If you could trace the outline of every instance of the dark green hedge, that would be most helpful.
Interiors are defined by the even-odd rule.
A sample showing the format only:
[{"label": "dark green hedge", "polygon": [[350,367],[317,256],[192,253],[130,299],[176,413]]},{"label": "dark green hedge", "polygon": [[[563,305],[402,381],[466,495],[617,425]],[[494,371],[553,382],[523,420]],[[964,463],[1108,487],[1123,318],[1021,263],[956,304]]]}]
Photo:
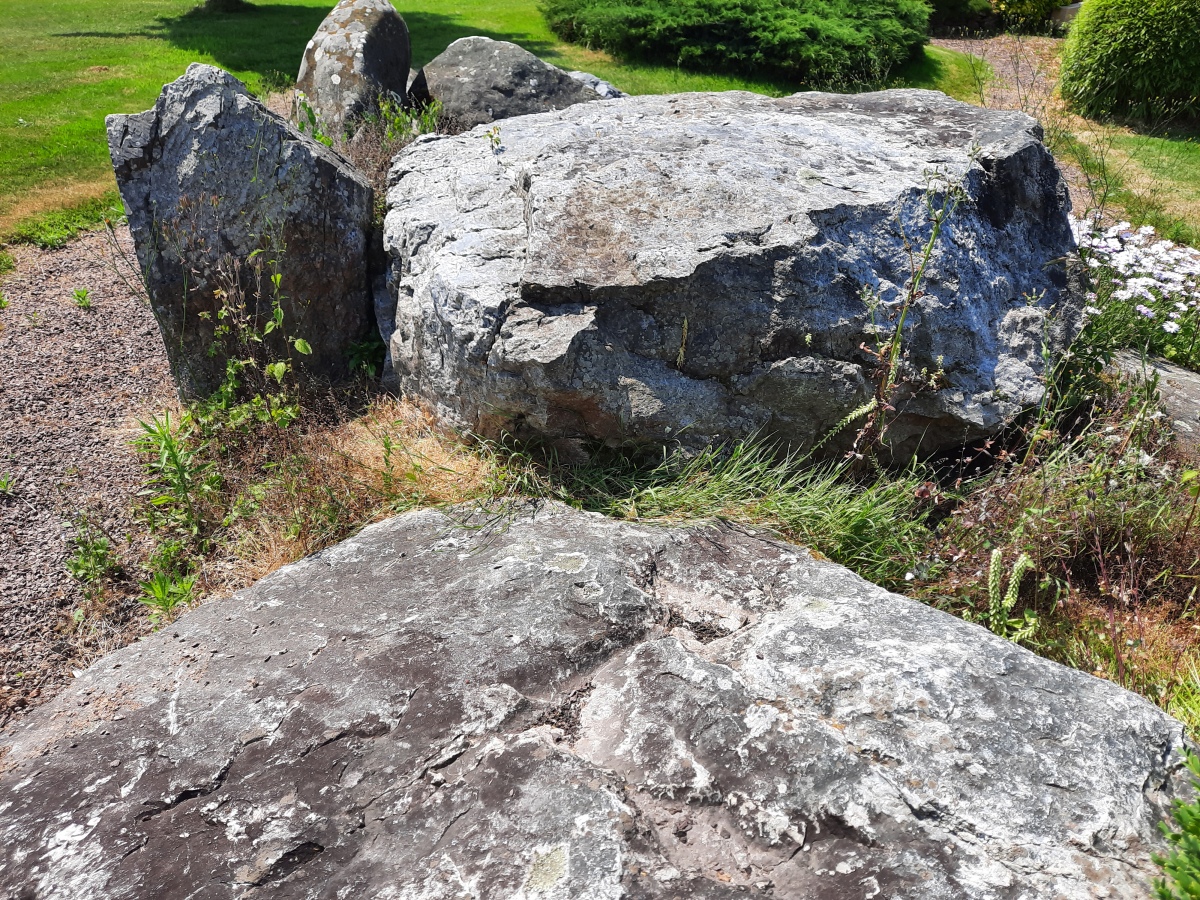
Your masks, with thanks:
[{"label": "dark green hedge", "polygon": [[977,29],[985,27],[997,18],[993,11],[990,0],[930,0],[931,10],[929,29],[932,34],[956,28]]},{"label": "dark green hedge", "polygon": [[1200,0],[1086,0],[1071,28],[1066,45],[1060,83],[1062,95],[1075,110],[1091,118],[1127,117],[1155,122],[1169,117],[1200,118]]},{"label": "dark green hedge", "polygon": [[925,0],[545,0],[542,8],[551,27],[561,38],[625,57],[664,62],[693,70],[781,77],[814,85],[878,81],[890,68],[913,57],[925,41],[930,9]]}]

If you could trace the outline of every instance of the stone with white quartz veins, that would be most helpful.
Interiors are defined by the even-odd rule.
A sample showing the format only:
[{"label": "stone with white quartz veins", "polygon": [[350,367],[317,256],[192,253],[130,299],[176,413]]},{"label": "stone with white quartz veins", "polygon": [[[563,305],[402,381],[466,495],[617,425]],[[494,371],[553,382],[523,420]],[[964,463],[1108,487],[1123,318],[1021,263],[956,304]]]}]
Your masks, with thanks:
[{"label": "stone with white quartz veins", "polygon": [[888,898],[892,900],[1121,900],[1150,897],[1151,853],[1165,849],[1156,824],[1182,789],[1182,725],[1117,685],[1059,666],[951,616],[878,588],[799,549],[726,527],[660,528],[619,522],[552,505],[505,520],[425,511],[383,522],[226,600],[215,600],[90,668],[65,694],[0,739],[0,896],[60,900],[115,898],[663,898]]}]

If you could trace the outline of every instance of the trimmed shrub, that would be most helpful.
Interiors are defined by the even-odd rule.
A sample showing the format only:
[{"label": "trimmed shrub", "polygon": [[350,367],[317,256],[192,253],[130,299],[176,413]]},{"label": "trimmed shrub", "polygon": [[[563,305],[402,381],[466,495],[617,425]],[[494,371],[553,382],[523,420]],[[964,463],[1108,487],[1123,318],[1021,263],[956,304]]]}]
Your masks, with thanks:
[{"label": "trimmed shrub", "polygon": [[565,40],[605,50],[619,56],[666,62],[694,70],[782,77],[816,86],[879,82],[891,67],[914,57],[925,41],[930,9],[924,0],[545,0],[543,11],[552,30]]},{"label": "trimmed shrub", "polygon": [[1093,119],[1112,116],[1154,121],[1169,117],[1200,118],[1200,0],[1087,0],[1072,26],[1066,46],[1061,74],[1062,97],[1078,112]]}]

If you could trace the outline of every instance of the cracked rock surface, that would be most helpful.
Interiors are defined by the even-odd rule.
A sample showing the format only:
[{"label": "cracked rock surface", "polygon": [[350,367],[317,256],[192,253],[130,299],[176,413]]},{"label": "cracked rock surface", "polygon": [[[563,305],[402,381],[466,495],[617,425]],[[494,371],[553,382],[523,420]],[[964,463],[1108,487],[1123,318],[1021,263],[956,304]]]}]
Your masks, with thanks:
[{"label": "cracked rock surface", "polygon": [[[968,196],[948,221],[905,326],[906,373],[927,389],[900,391],[890,438],[897,450],[933,449],[992,433],[1042,395],[1043,346],[1053,352],[1072,332],[1074,298],[1061,262],[1073,248],[1065,185],[1033,119],[1023,114],[979,109],[930,91],[898,90],[852,96],[812,93],[777,99],[739,92],[632,97],[503,121],[497,148],[482,128],[456,137],[423,138],[401,152],[392,169],[384,241],[390,256],[390,298],[376,309],[389,350],[393,385],[426,401],[447,423],[479,433],[655,442],[677,439],[693,447],[765,431],[798,448],[812,446],[873,396],[875,363],[866,350],[895,327],[894,313],[932,226],[926,201],[931,171],[963,185]],[[883,304],[873,315],[863,299],[864,286],[878,294]]]},{"label": "cracked rock surface", "polygon": [[1181,725],[1131,692],[1044,660],[971,624],[885,591],[799,549],[727,527],[654,528],[547,505],[527,508],[505,521],[417,511],[371,527],[353,539],[278,572],[231,598],[201,606],[157,634],[105,658],[0,743],[0,896],[51,900],[154,897],[591,898],[1137,898],[1150,896],[1151,853],[1164,847],[1155,825],[1181,787]]}]

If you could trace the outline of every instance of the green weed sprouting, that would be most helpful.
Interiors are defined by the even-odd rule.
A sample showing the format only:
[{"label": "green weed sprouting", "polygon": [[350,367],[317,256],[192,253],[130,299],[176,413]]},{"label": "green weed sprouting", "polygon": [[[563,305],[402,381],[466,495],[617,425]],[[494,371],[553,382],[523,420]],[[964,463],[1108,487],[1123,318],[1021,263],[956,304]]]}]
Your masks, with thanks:
[{"label": "green weed sprouting", "polygon": [[15,477],[10,473],[0,473],[0,497],[10,497],[14,495],[15,491]]},{"label": "green weed sprouting", "polygon": [[306,133],[316,141],[331,148],[334,142],[332,137],[325,133],[322,122],[305,94],[297,91],[295,97],[295,101],[298,113],[296,117],[297,127],[302,134]]},{"label": "green weed sprouting", "polygon": [[74,304],[79,308],[86,311],[92,309],[93,303],[90,297],[90,291],[85,288],[74,289],[72,293]]},{"label": "green weed sprouting", "polygon": [[203,459],[192,444],[194,433],[191,427],[173,428],[169,413],[164,413],[163,418],[153,417],[150,422],[140,422],[143,433],[135,442],[135,447],[150,457],[147,468],[151,476],[148,486],[151,497],[149,503],[157,515],[154,523],[196,538],[201,535],[205,520],[205,503],[219,489],[221,482],[220,473],[212,463]]},{"label": "green weed sprouting", "polygon": [[1026,574],[1035,569],[1035,564],[1029,555],[1021,552],[1014,564],[1009,578],[1007,590],[1003,590],[1003,552],[997,548],[991,553],[988,580],[988,606],[976,620],[998,636],[1020,644],[1034,637],[1039,628],[1039,619],[1032,610],[1026,609],[1021,617],[1013,616],[1012,612],[1018,600],[1021,584]]},{"label": "green weed sprouting", "polygon": [[[925,369],[918,373],[910,371],[905,350],[904,327],[912,307],[924,294],[922,285],[942,231],[967,194],[961,179],[952,179],[939,172],[927,172],[924,200],[930,224],[930,233],[920,253],[909,252],[910,274],[899,301],[887,304],[877,291],[867,286],[862,287],[861,297],[871,320],[870,329],[878,338],[874,348],[862,343],[861,348],[875,359],[876,367],[872,375],[876,387],[874,397],[851,414],[850,422],[865,416],[865,420],[856,435],[848,456],[860,460],[886,445],[891,413],[895,413],[898,396],[905,390],[915,392],[939,387],[945,375],[940,370],[932,373]],[[980,151],[977,145],[970,150],[968,168]],[[841,425],[821,441],[826,442],[845,425]],[[880,312],[886,313],[887,323],[880,322]]]},{"label": "green weed sprouting", "polygon": [[178,608],[193,602],[196,576],[192,575],[173,577],[163,572],[155,572],[149,580],[139,583],[144,593],[138,601],[152,609],[151,616],[156,622],[168,617]]},{"label": "green weed sprouting", "polygon": [[[1155,855],[1154,860],[1163,870],[1165,877],[1154,881],[1155,896],[1160,900],[1200,900],[1200,802],[1175,799],[1172,805],[1172,816],[1177,827],[1173,829],[1166,821],[1159,823],[1159,827],[1172,847],[1166,855]],[[1194,789],[1200,790],[1200,757],[1186,748],[1183,752]]]},{"label": "green weed sprouting", "polygon": [[76,533],[74,539],[74,552],[68,559],[66,565],[68,572],[84,585],[85,593],[92,593],[103,580],[118,572],[120,567],[112,550],[110,538],[85,517],[80,517],[76,524]]},{"label": "green weed sprouting", "polygon": [[352,373],[361,373],[371,378],[376,378],[382,372],[386,354],[386,346],[376,330],[371,333],[364,341],[354,343],[350,347],[348,357],[349,368]]}]

